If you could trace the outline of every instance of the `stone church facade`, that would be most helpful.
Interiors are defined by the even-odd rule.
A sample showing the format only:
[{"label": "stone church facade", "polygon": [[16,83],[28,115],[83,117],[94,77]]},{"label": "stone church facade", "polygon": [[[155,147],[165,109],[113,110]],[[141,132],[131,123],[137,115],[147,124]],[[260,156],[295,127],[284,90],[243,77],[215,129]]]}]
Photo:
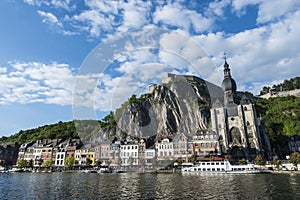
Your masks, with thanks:
[{"label": "stone church facade", "polygon": [[224,95],[224,103],[217,99],[213,104],[211,110],[211,114],[212,130],[216,132],[219,136],[220,149],[224,155],[230,155],[234,159],[238,160],[239,159],[253,160],[258,154],[266,154],[267,151],[270,151],[270,144],[267,136],[263,129],[262,122],[256,115],[256,111],[254,106],[246,96],[239,98],[237,96],[235,80],[231,76],[229,66],[225,59],[224,70],[224,79],[222,83],[222,88]]}]

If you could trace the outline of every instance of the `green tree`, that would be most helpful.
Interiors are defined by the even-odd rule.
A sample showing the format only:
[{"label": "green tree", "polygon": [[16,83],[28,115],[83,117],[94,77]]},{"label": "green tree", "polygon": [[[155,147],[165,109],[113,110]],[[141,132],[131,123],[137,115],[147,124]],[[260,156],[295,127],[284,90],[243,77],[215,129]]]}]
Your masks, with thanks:
[{"label": "green tree", "polygon": [[31,159],[28,163],[28,168],[29,168],[33,169],[34,165],[33,164],[33,160]]},{"label": "green tree", "polygon": [[38,159],[37,162],[38,162],[38,166],[41,167],[43,163],[43,159]]},{"label": "green tree", "polygon": [[54,160],[52,158],[50,159],[46,161],[45,161],[44,165],[48,167],[50,167],[54,164]]},{"label": "green tree", "polygon": [[260,165],[260,167],[263,165],[267,164],[266,163],[265,159],[260,155],[259,155],[257,156],[256,156],[255,160],[255,164]]},{"label": "green tree", "polygon": [[27,160],[23,159],[20,159],[17,164],[17,167],[20,168],[27,168],[28,167],[28,163]]},{"label": "green tree", "polygon": [[131,168],[133,165],[133,161],[134,161],[132,157],[130,156],[128,160],[128,162]]},{"label": "green tree", "polygon": [[19,144],[23,144],[27,142],[34,141],[41,139],[68,139],[79,138],[75,126],[74,121],[70,121],[72,122],[60,122],[55,124],[47,125],[40,127],[32,129],[26,130],[22,130],[15,134],[11,136],[7,137],[1,137],[0,139],[0,143],[5,142],[18,142]]},{"label": "green tree", "polygon": [[92,160],[91,159],[87,157],[86,160],[86,166],[89,167],[92,165]]},{"label": "green tree", "polygon": [[102,162],[99,160],[98,160],[95,162],[95,166],[99,168],[101,167]]},{"label": "green tree", "polygon": [[[180,166],[182,163],[182,158],[178,158],[177,161],[177,162]],[[156,158],[156,160],[157,160],[157,159]]]},{"label": "green tree", "polygon": [[224,159],[229,161],[230,163],[231,159],[231,156],[227,154],[227,156],[226,154]]},{"label": "green tree", "polygon": [[66,157],[65,166],[70,169],[75,163],[75,158],[71,156],[68,156]]},{"label": "green tree", "polygon": [[113,112],[112,111],[102,119],[103,122],[101,123],[101,127],[105,127],[107,126],[111,127],[116,125],[115,117]]},{"label": "green tree", "polygon": [[295,135],[296,134],[300,134],[300,123],[298,123],[300,119],[300,98],[292,96],[288,97],[279,97],[267,99],[258,99],[254,101],[257,113],[258,116],[262,116],[264,123],[265,128],[268,135],[270,139],[271,144],[271,148],[276,150],[276,153],[281,156],[282,152],[283,156],[289,153],[287,142],[288,143],[289,136]]},{"label": "green tree", "polygon": [[294,153],[290,154],[289,158],[289,162],[292,163],[296,168],[299,163],[300,165],[300,153],[296,152],[292,152]]},{"label": "green tree", "polygon": [[282,161],[278,158],[280,157],[276,156],[273,158],[273,163],[278,170],[279,168],[282,163]]},{"label": "green tree", "polygon": [[196,161],[196,155],[194,154],[188,158],[188,162],[195,163]]},{"label": "green tree", "polygon": [[138,100],[136,96],[137,95],[132,95],[129,99],[128,101],[130,105],[131,104],[137,101]]},{"label": "green tree", "polygon": [[269,93],[270,89],[270,87],[264,86],[261,92],[260,91],[260,95],[263,95]]},{"label": "green tree", "polygon": [[118,165],[119,168],[122,164],[122,160],[121,157],[119,157],[117,162],[119,163],[117,163]]},{"label": "green tree", "polygon": [[247,163],[245,159],[242,159],[238,161],[240,162],[238,163],[242,164],[246,164]]}]

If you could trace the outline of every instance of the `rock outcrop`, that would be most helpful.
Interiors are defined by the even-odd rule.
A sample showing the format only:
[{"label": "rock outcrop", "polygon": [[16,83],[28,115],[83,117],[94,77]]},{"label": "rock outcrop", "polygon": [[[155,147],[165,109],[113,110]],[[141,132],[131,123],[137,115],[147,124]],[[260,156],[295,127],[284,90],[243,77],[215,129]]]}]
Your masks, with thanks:
[{"label": "rock outcrop", "polygon": [[194,134],[199,130],[209,128],[210,114],[210,106],[212,101],[217,98],[222,99],[223,95],[221,88],[214,85],[194,76],[185,76],[169,74],[168,78],[164,80],[162,84],[150,86],[149,93],[136,100],[125,108],[121,109],[122,114],[118,120],[117,126],[121,131],[126,133],[130,136],[137,137],[150,137],[154,135],[167,136],[172,136],[179,132]]},{"label": "rock outcrop", "polygon": [[210,126],[210,109],[211,105],[217,98],[221,101],[223,101],[223,93],[221,88],[215,85],[197,77],[180,75],[168,74],[168,77],[163,80],[163,83],[150,86],[149,89],[149,93],[124,103],[115,113],[116,126],[112,127],[103,128],[96,134],[86,137],[89,141],[86,143],[97,143],[109,140],[111,141],[116,139],[123,140],[128,140],[136,138],[155,138],[172,137],[176,134],[182,132],[194,135],[198,130],[208,129]]}]

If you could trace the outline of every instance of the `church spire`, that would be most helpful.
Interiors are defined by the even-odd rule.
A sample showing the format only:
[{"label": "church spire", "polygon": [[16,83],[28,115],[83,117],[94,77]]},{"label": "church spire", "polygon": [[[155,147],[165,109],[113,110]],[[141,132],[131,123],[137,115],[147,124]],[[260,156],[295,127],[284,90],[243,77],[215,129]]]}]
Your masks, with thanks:
[{"label": "church spire", "polygon": [[224,71],[223,69],[224,73],[224,78],[231,78],[230,69],[229,70],[229,65],[225,59],[224,67]]},{"label": "church spire", "polygon": [[224,71],[223,69],[224,73],[224,78],[231,78],[230,69],[229,68],[229,64],[227,62],[227,56],[225,52],[224,52],[223,56],[224,60]]}]

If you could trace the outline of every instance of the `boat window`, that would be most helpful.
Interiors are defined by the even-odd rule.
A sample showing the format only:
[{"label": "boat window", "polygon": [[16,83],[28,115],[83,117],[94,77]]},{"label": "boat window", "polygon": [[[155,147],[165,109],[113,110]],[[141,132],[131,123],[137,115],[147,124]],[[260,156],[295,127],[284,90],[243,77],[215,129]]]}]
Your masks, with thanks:
[{"label": "boat window", "polygon": [[215,163],[211,163],[211,165],[215,165]]},{"label": "boat window", "polygon": [[219,165],[219,163],[216,163],[216,165]]},{"label": "boat window", "polygon": [[210,163],[207,163],[207,165],[210,165]]},{"label": "boat window", "polygon": [[206,171],[205,167],[203,170],[204,171]]}]

